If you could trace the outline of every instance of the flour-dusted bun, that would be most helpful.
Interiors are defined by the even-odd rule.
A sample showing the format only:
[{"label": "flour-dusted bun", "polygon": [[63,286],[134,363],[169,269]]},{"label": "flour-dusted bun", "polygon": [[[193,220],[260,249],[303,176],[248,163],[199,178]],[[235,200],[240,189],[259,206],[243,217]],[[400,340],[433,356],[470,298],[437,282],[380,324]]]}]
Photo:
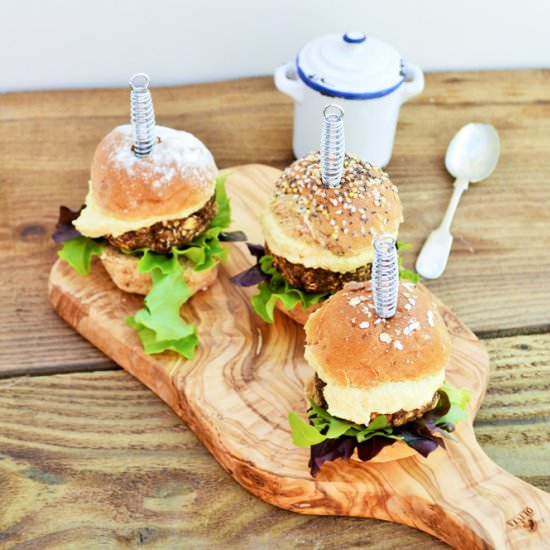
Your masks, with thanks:
[{"label": "flour-dusted bun", "polygon": [[86,207],[74,224],[81,234],[92,238],[110,235],[115,237],[129,231],[134,231],[167,220],[182,219],[199,210],[210,200],[215,192],[215,181],[217,169],[212,155],[203,143],[190,133],[156,125],[157,142],[148,156],[141,158],[136,157],[133,150],[133,133],[131,125],[123,125],[116,128],[104,137],[97,147],[92,163],[90,187],[86,200]]},{"label": "flour-dusted bun", "polygon": [[433,402],[435,393],[443,383],[450,352],[450,337],[431,295],[424,287],[405,282],[400,284],[397,312],[392,318],[385,320],[379,318],[375,312],[370,281],[363,283],[351,283],[328,299],[308,320],[305,326],[306,336],[306,359],[324,383],[323,396],[332,415],[366,425],[374,414],[390,415],[403,411],[422,411]]},{"label": "flour-dusted bun", "polygon": [[[123,291],[136,294],[147,295],[151,289],[152,284],[151,275],[148,273],[137,272],[137,267],[139,260],[138,256],[122,253],[111,246],[106,246],[104,249],[100,258],[106,270],[109,274],[115,284]],[[200,271],[195,271],[191,263],[181,256],[180,261],[184,268],[183,276],[185,281],[193,293],[207,289],[216,280],[218,268],[218,263],[208,270]]]},{"label": "flour-dusted bun", "polygon": [[328,188],[322,185],[319,153],[313,153],[290,164],[275,184],[274,193],[262,216],[262,228],[267,245],[274,255],[285,257],[290,262],[313,268],[322,268],[337,272],[349,272],[373,262],[373,240],[382,233],[397,235],[399,226],[402,221],[402,209],[397,190],[383,170],[353,156],[346,155],[340,187]]}]

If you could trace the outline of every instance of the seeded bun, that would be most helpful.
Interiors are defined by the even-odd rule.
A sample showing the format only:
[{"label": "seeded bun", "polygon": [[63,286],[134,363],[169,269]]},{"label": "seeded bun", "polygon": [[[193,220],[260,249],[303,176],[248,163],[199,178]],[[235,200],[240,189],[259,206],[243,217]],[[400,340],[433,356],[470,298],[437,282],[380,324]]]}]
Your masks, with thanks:
[{"label": "seeded bun", "polygon": [[443,383],[450,352],[450,337],[431,294],[424,287],[405,282],[400,284],[397,312],[394,317],[384,320],[378,318],[374,308],[370,281],[363,283],[351,283],[328,299],[308,320],[305,326],[306,336],[305,358],[326,385],[322,392],[332,415],[367,425],[372,414],[391,414],[423,408],[432,401],[435,393]]},{"label": "seeded bun", "polygon": [[[102,254],[100,258],[103,265],[117,287],[126,292],[143,295],[147,295],[151,289],[152,282],[150,273],[137,272],[137,267],[140,258],[133,255],[121,253],[112,246],[106,246],[103,250]],[[206,289],[216,280],[218,268],[218,264],[207,270],[196,272],[191,263],[181,256],[179,260],[184,268],[183,276],[185,281],[193,293]]]},{"label": "seeded bun", "polygon": [[97,147],[91,166],[91,178],[85,208],[74,224],[81,234],[93,238],[108,235],[116,236],[150,226],[157,222],[184,218],[202,208],[215,192],[216,165],[211,154],[201,141],[189,133],[156,125],[157,142],[149,156],[142,158],[136,157],[133,151],[133,132],[130,125],[123,125],[116,128],[104,137]]},{"label": "seeded bun", "polygon": [[319,153],[313,153],[290,164],[275,183],[274,193],[262,216],[262,227],[266,243],[273,254],[284,257],[290,262],[308,267],[326,269],[337,272],[350,272],[373,261],[373,239],[384,232],[397,236],[399,226],[403,219],[401,205],[396,188],[385,172],[369,163],[346,154],[341,185],[336,188],[326,188],[322,184]]}]

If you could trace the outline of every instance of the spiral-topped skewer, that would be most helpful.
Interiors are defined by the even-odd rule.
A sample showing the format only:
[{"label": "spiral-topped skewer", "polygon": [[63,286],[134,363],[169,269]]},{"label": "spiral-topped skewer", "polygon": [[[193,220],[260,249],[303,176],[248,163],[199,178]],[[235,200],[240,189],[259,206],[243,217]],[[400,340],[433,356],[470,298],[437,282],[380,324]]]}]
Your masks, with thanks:
[{"label": "spiral-topped skewer", "polygon": [[320,151],[321,161],[321,172],[323,185],[327,187],[339,187],[342,176],[345,153],[345,148],[344,125],[343,119],[344,113],[343,108],[336,104],[329,104],[323,111],[324,118],[323,123]]},{"label": "spiral-topped skewer", "polygon": [[376,312],[379,317],[385,319],[393,317],[396,313],[398,297],[399,283],[399,276],[398,259],[396,245],[396,240],[392,235],[384,234],[378,237],[374,243],[375,254],[372,269],[372,290]]},{"label": "spiral-topped skewer", "polygon": [[151,95],[149,88],[150,79],[145,73],[137,73],[130,79],[131,93],[131,122],[134,134],[134,152],[136,157],[141,158],[148,156],[150,154],[155,143],[155,117]]}]

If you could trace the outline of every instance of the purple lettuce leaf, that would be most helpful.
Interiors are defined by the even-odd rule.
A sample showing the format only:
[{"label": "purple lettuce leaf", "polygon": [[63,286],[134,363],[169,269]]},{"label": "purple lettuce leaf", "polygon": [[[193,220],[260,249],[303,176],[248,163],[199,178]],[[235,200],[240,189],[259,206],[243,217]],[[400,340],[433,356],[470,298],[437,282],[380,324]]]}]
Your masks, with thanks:
[{"label": "purple lettuce leaf", "polygon": [[258,262],[265,254],[265,249],[263,245],[259,244],[250,243],[246,243],[249,251],[251,255],[255,257]]},{"label": "purple lettuce leaf", "polygon": [[421,436],[415,434],[410,432],[403,432],[404,439],[405,443],[423,456],[426,457],[440,446],[440,447],[445,448],[444,440],[438,437],[428,438]]},{"label": "purple lettuce leaf", "polygon": [[309,464],[311,476],[315,477],[320,470],[323,463],[327,461],[332,461],[340,458],[345,459],[349,459],[352,455],[357,444],[356,437],[342,436],[336,439],[328,439],[320,443],[310,446],[310,459]]},{"label": "purple lettuce leaf", "polygon": [[266,280],[267,280],[267,276],[261,271],[259,264],[256,264],[244,271],[233,276],[229,280],[237,286],[244,287],[248,287],[256,285]]},{"label": "purple lettuce leaf", "polygon": [[375,436],[363,442],[357,444],[357,448],[358,456],[362,461],[367,461],[373,458],[385,447],[394,444],[395,440],[390,438],[379,436]]},{"label": "purple lettuce leaf", "polygon": [[451,403],[448,394],[442,391],[438,391],[438,402],[435,408],[425,413],[422,417],[422,419],[428,428],[433,431],[436,427],[437,421],[448,413],[451,407]]},{"label": "purple lettuce leaf", "polygon": [[259,262],[261,258],[265,255],[265,249],[263,245],[246,242],[246,244],[250,254],[256,258],[256,264],[246,270],[231,277],[230,281],[237,286],[244,287],[250,287],[259,284],[264,281],[268,280],[268,276],[262,272]]},{"label": "purple lettuce leaf", "polygon": [[220,241],[227,242],[243,242],[247,240],[246,234],[242,231],[238,230],[236,231],[228,232],[224,232],[220,233],[219,237],[218,237]]},{"label": "purple lettuce leaf", "polygon": [[79,232],[72,223],[80,214],[80,213],[84,207],[84,204],[79,210],[73,211],[67,207],[60,205],[58,221],[53,232],[52,237],[53,240],[58,243],[73,239],[80,236]]}]

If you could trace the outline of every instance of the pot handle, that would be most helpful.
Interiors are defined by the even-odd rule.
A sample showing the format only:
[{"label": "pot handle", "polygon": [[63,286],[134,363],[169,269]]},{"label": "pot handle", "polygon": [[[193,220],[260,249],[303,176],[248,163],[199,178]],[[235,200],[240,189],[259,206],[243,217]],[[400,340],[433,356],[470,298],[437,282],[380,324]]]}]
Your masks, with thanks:
[{"label": "pot handle", "polygon": [[[284,93],[299,103],[303,101],[304,95],[302,83],[298,79],[295,73],[294,64],[290,62],[288,63],[277,67],[274,73],[274,82],[278,90]],[[290,76],[294,73],[294,77]]]},{"label": "pot handle", "polygon": [[402,103],[419,94],[424,90],[424,75],[422,69],[418,66],[408,62],[405,66],[405,72],[407,76],[403,86]]}]

